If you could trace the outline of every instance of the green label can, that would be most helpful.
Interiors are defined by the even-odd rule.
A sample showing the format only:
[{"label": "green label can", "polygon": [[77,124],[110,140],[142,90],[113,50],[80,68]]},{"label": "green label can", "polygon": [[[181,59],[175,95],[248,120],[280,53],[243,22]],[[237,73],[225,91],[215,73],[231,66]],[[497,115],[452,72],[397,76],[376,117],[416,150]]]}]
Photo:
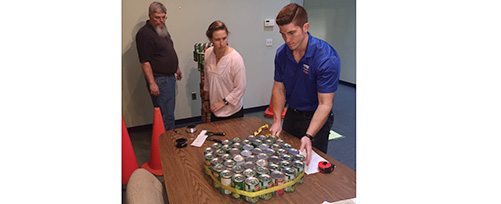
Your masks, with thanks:
[{"label": "green label can", "polygon": [[[262,174],[258,176],[258,178],[260,182],[260,189],[267,189],[273,187],[272,179],[270,175],[266,174]],[[260,196],[259,197],[264,200],[270,200],[272,197],[272,193],[268,193]]]},{"label": "green label can", "polygon": [[[287,167],[283,169],[285,173],[285,182],[289,182],[295,179],[296,171],[294,168]],[[295,187],[294,185],[290,185],[283,190],[288,193],[295,191]]]},{"label": "green label can", "polygon": [[[232,180],[232,187],[238,190],[244,190],[245,186],[244,182],[245,178],[245,176],[241,174],[237,173],[233,175]],[[236,193],[233,193],[232,196],[237,199],[240,198],[240,194]]]},{"label": "green label can", "polygon": [[[255,177],[249,177],[245,179],[245,191],[250,192],[255,192],[260,190],[260,184],[259,180]],[[254,197],[247,197],[246,195],[245,200],[252,203],[256,203],[259,199],[259,197],[258,196]]]}]

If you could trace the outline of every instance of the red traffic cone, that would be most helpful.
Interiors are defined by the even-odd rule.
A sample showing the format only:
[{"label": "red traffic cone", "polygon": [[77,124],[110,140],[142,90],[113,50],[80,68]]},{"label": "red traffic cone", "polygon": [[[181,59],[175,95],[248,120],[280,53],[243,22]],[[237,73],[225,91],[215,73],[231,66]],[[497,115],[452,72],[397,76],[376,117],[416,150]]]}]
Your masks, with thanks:
[{"label": "red traffic cone", "polygon": [[161,163],[160,161],[159,142],[159,138],[161,134],[165,132],[165,129],[161,112],[159,107],[155,107],[154,109],[153,128],[152,136],[151,149],[150,159],[148,163],[143,163],[141,167],[147,170],[153,174],[157,176],[163,176]]},{"label": "red traffic cone", "polygon": [[[274,114],[273,111],[272,102],[272,98],[270,98],[270,104],[268,108],[266,109],[264,113],[265,117],[272,118]],[[281,116],[282,120],[285,116],[287,109],[285,106],[282,112]]]},{"label": "red traffic cone", "polygon": [[136,156],[132,145],[130,139],[127,128],[125,124],[123,117],[122,120],[122,184],[127,184],[130,177],[134,170],[136,170],[138,167]]}]

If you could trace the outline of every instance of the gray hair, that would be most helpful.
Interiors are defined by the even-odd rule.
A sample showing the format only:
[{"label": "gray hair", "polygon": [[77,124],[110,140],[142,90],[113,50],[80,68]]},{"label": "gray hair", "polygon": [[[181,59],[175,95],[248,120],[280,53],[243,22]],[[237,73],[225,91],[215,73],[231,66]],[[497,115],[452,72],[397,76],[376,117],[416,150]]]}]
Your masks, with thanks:
[{"label": "gray hair", "polygon": [[166,8],[162,3],[158,2],[152,2],[149,7],[149,15],[152,15],[154,13],[166,13]]}]

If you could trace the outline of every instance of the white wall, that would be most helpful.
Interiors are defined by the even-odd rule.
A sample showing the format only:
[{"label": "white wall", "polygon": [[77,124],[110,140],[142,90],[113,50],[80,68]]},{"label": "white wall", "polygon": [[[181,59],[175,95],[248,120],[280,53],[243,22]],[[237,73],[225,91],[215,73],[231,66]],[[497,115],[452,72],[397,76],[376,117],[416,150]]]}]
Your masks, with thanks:
[{"label": "white wall", "polygon": [[[167,14],[168,18],[166,23],[173,40],[175,48],[179,58],[179,65],[183,73],[183,79],[177,83],[176,103],[175,114],[176,119],[180,119],[200,116],[199,83],[199,74],[192,53],[194,43],[207,41],[204,33],[211,22],[215,20],[221,20],[226,23],[230,32],[229,41],[230,45],[238,50],[243,57],[246,66],[247,82],[247,89],[244,98],[244,108],[268,105],[270,100],[274,66],[273,61],[276,49],[283,42],[276,25],[273,29],[264,28],[263,24],[265,18],[274,18],[280,9],[292,1],[286,0],[213,0],[209,1],[191,0],[160,0],[167,8]],[[144,24],[148,17],[147,8],[152,1],[122,0],[122,112],[126,123],[128,127],[150,124],[152,120],[152,105],[138,60],[135,39],[135,34]],[[273,47],[265,47],[265,38],[273,38]],[[192,91],[197,92],[197,100],[191,100]]]},{"label": "white wall", "polygon": [[311,34],[328,42],[334,47],[340,56],[341,60],[341,70],[340,79],[344,81],[356,84],[356,52],[355,48],[356,34],[356,7],[355,0],[304,0],[304,6],[308,13]]}]

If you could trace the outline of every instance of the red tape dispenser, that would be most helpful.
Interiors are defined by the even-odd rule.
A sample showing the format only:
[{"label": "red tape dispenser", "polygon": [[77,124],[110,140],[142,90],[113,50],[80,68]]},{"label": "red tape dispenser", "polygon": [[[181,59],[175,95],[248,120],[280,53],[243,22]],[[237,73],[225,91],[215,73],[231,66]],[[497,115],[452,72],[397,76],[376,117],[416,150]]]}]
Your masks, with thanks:
[{"label": "red tape dispenser", "polygon": [[319,173],[320,172],[326,174],[328,174],[334,171],[335,165],[330,163],[326,161],[320,161],[318,164]]}]

